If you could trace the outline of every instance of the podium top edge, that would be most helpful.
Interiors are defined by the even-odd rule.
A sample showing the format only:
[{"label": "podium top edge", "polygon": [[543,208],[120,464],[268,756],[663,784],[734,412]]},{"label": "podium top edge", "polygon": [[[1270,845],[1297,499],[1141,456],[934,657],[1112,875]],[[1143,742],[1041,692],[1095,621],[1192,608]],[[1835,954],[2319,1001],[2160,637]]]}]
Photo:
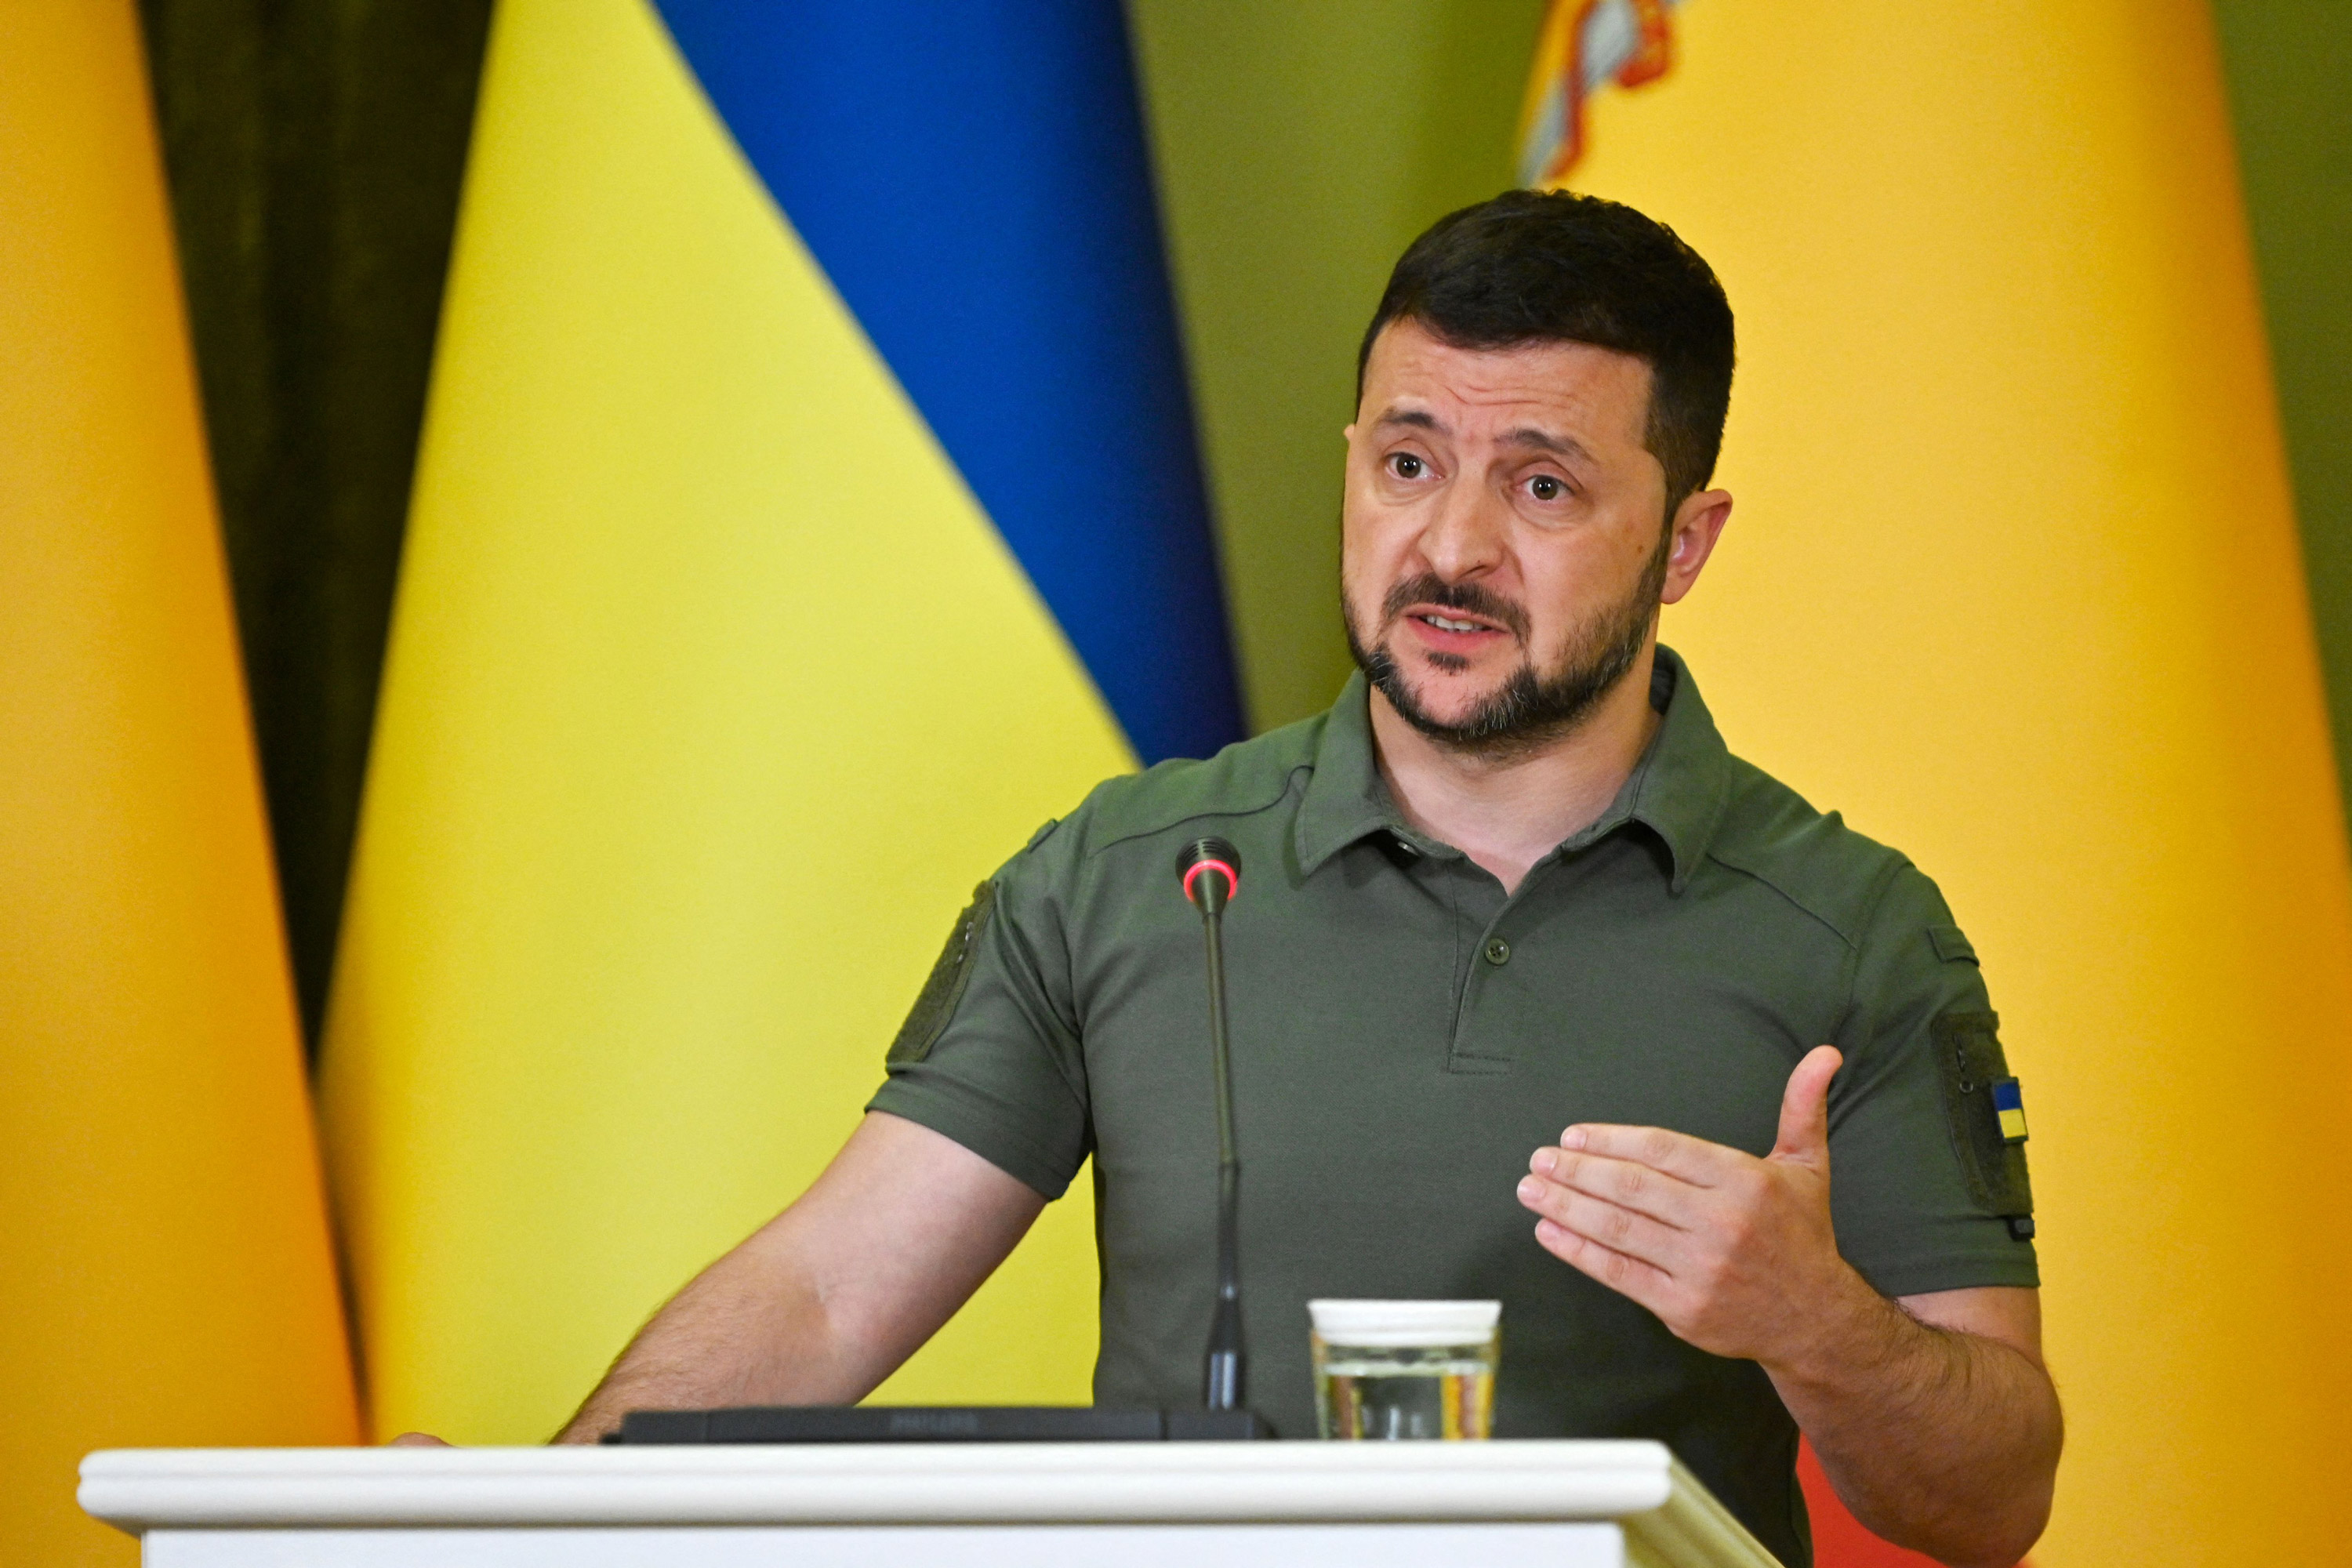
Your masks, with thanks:
[{"label": "podium top edge", "polygon": [[1662,1443],[1640,1440],[1518,1439],[1479,1442],[749,1445],[542,1447],[350,1447],[97,1450],[84,1458],[79,1500],[89,1515],[136,1535],[157,1530],[520,1529],[579,1526],[684,1528],[740,1525],[1095,1524],[1471,1521],[1612,1521],[1622,1527],[1640,1561],[1670,1568],[1780,1568]]},{"label": "podium top edge", "polygon": [[81,1463],[83,1477],[371,1474],[624,1474],[635,1471],[802,1470],[973,1469],[992,1471],[1071,1468],[1158,1472],[1249,1468],[1297,1471],[1343,1470],[1389,1473],[1423,1469],[1554,1469],[1558,1468],[1665,1473],[1674,1458],[1664,1444],[1644,1439],[1494,1439],[1466,1442],[1189,1442],[1181,1444],[1031,1442],[1011,1443],[723,1443],[704,1445],[215,1447],[94,1449]]},{"label": "podium top edge", "polygon": [[1610,1520],[1658,1510],[1687,1482],[1663,1445],[1641,1441],[1532,1440],[1455,1443],[918,1444],[453,1448],[162,1449],[96,1451],[83,1461],[79,1500],[88,1513],[135,1533],[160,1528],[510,1527],[566,1524],[919,1523],[1515,1519]]}]

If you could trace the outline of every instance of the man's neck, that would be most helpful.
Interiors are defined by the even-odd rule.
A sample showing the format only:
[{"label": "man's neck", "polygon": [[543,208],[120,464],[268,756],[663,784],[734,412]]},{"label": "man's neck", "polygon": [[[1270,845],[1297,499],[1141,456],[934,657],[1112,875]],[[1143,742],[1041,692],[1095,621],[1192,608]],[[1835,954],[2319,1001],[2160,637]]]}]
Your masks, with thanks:
[{"label": "man's neck", "polygon": [[1604,813],[1637,764],[1661,721],[1649,701],[1654,643],[1576,730],[1529,752],[1491,757],[1444,747],[1405,721],[1376,687],[1369,698],[1371,729],[1380,773],[1407,825],[1462,851],[1514,892],[1537,860]]}]

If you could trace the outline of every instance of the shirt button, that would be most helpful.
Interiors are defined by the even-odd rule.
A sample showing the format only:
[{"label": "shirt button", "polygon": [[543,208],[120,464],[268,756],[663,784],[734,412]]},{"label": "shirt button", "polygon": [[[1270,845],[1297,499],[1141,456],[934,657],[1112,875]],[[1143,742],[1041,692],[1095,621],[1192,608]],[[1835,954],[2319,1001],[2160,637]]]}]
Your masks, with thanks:
[{"label": "shirt button", "polygon": [[1507,942],[1499,937],[1492,937],[1486,942],[1484,949],[1484,956],[1490,964],[1499,966],[1507,963],[1511,954],[1511,949]]}]

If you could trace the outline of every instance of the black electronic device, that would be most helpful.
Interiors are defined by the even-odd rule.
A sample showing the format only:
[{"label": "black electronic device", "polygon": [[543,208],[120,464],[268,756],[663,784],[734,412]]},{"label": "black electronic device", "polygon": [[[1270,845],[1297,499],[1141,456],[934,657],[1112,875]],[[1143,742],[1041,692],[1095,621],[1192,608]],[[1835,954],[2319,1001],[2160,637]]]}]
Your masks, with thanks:
[{"label": "black electronic device", "polygon": [[1204,931],[1206,975],[1218,1135],[1218,1275],[1213,1321],[1204,1363],[1204,1405],[1211,1412],[1240,1409],[1244,1385],[1244,1353],[1238,1273],[1238,1163],[1235,1152],[1226,999],[1222,949],[1222,915],[1238,889],[1241,858],[1234,846],[1220,837],[1193,840],[1180,852],[1176,867],[1183,892],[1200,911]]},{"label": "black electronic device", "polygon": [[629,1412],[619,1429],[601,1439],[607,1445],[959,1442],[981,1443],[1249,1440],[1270,1436],[1255,1414],[1243,1410],[1207,1411],[1053,1406],[786,1406]]}]

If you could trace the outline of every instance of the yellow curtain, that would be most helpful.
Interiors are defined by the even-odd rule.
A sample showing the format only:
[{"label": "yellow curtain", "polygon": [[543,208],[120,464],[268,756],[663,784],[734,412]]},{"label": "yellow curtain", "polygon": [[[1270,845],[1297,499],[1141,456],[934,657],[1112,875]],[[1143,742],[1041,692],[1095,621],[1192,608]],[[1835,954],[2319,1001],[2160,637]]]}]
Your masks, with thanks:
[{"label": "yellow curtain", "polygon": [[73,1504],[76,1463],[93,1447],[350,1442],[358,1426],[313,1131],[135,16],[129,0],[25,0],[0,7],[0,1562],[134,1562],[133,1541],[86,1519]]},{"label": "yellow curtain", "polygon": [[1733,746],[1864,831],[1903,847],[1942,884],[1980,952],[2032,1117],[2050,1352],[2071,1427],[2043,1566],[2340,1561],[2352,1521],[2336,1453],[2352,1389],[2345,1187],[2352,1184],[2352,901],[2317,668],[2210,16],[2200,0],[1972,0],[1968,4],[1694,0],[1672,11],[1676,62],[1663,82],[1595,93],[1573,187],[1629,201],[1676,227],[1720,270],[1740,320],[1742,356],[1722,475],[1739,504],[1706,582],[1664,632],[1690,658]]}]

